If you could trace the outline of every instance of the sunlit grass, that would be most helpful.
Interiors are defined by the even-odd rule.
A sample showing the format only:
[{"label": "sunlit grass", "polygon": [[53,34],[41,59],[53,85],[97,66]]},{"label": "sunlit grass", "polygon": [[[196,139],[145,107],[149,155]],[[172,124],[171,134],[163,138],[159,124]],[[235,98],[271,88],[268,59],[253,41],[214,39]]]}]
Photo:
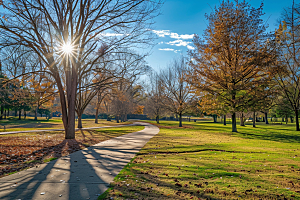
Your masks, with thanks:
[{"label": "sunlit grass", "polygon": [[184,128],[177,128],[179,122],[161,121],[159,134],[152,138],[132,161],[123,170],[112,185],[111,190],[101,197],[103,199],[112,197],[118,199],[190,199],[300,199],[300,184],[299,180],[300,166],[300,132],[294,131],[295,127],[291,125],[265,125],[259,122],[256,129],[249,124],[245,127],[238,126],[238,133],[231,133],[231,125],[224,126],[220,123],[202,122],[184,122]]},{"label": "sunlit grass", "polygon": [[[51,119],[47,120],[43,117],[42,119],[40,116],[36,122],[33,117],[27,117],[26,120],[22,119],[23,120],[18,120],[18,117],[9,117],[8,119],[4,120],[0,120],[0,132],[21,131],[37,130],[54,129],[62,129],[64,128],[63,123],[61,118],[55,117]],[[116,123],[116,121],[108,121],[103,119],[99,119],[97,124],[95,124],[94,119],[83,119],[82,122],[83,128],[91,127],[112,126],[133,123],[129,121],[120,123]],[[77,126],[77,119],[76,121],[76,128]],[[5,129],[4,131],[4,127],[5,125]]]}]

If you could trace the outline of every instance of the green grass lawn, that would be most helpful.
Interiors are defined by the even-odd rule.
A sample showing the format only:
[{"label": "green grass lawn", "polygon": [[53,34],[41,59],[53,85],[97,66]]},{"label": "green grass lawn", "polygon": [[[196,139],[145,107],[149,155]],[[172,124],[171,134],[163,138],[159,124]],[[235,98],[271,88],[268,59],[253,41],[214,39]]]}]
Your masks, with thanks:
[{"label": "green grass lawn", "polygon": [[[62,119],[58,117],[50,118],[52,119],[46,120],[44,116],[42,119],[40,116],[36,122],[33,117],[27,117],[24,121],[23,117],[22,120],[18,120],[18,117],[10,117],[7,119],[0,120],[0,132],[17,131],[37,130],[52,129],[61,129],[65,128],[63,126]],[[98,124],[94,124],[94,119],[82,119],[82,124],[84,128],[89,127],[113,126],[117,125],[126,124],[130,124],[131,122],[116,123],[115,121],[109,121],[101,119],[98,120]],[[77,126],[77,119],[76,121],[76,128]],[[4,127],[5,125],[5,129],[4,131]]]},{"label": "green grass lawn", "polygon": [[266,125],[262,123],[257,123],[257,129],[248,124],[244,127],[238,126],[238,133],[231,133],[231,123],[226,126],[220,123],[204,122],[184,122],[184,128],[177,128],[179,122],[161,121],[159,133],[148,142],[140,152],[121,172],[115,179],[110,188],[105,194],[101,195],[99,199],[129,199],[245,199],[300,199],[300,142],[300,132],[296,132],[294,124],[282,125]]}]

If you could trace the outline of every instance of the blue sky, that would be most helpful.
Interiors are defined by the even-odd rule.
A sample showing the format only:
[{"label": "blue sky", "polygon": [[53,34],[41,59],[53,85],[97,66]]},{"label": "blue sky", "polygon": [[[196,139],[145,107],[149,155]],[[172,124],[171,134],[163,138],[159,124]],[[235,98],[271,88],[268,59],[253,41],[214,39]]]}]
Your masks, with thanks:
[{"label": "blue sky", "polygon": [[[203,32],[206,28],[208,23],[204,16],[206,13],[210,13],[215,6],[220,4],[220,0],[211,0],[207,1],[203,0],[166,0],[161,10],[161,15],[156,18],[156,23],[153,31],[157,34],[158,38],[156,41],[157,45],[152,49],[152,53],[147,59],[148,63],[153,69],[158,70],[165,67],[176,57],[180,56],[181,53],[186,55],[188,48],[191,48],[192,43],[192,35],[197,34],[201,36]],[[283,9],[284,8],[292,5],[292,0],[263,0],[264,5],[263,10],[265,14],[263,18],[269,25],[268,31],[274,31],[278,26],[277,21],[281,14]],[[248,1],[252,6],[256,8],[260,6],[261,0],[252,0]],[[295,3],[300,3],[300,1],[295,0]]]}]

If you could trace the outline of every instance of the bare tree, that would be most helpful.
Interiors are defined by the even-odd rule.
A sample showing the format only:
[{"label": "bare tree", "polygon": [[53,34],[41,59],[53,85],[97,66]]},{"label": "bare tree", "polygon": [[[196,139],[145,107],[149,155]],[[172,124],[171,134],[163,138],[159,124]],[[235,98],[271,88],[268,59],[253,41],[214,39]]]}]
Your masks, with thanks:
[{"label": "bare tree", "polygon": [[182,116],[188,108],[190,102],[192,98],[192,94],[190,92],[189,85],[186,81],[186,75],[188,68],[188,67],[184,58],[185,57],[181,57],[181,58],[173,61],[166,70],[162,72],[161,78],[161,82],[164,88],[164,93],[163,104],[166,109],[173,113],[177,115],[179,115],[179,127],[182,127]]},{"label": "bare tree", "polygon": [[155,72],[150,75],[150,82],[149,87],[148,96],[146,104],[145,109],[148,115],[148,116],[153,117],[155,118],[157,123],[159,123],[159,120],[162,114],[163,112],[164,114],[164,107],[162,103],[163,101],[163,87],[162,80],[156,72]]},{"label": "bare tree", "polygon": [[139,44],[144,44],[152,41],[150,27],[152,20],[157,14],[157,10],[161,5],[161,1],[141,0],[130,1],[126,0],[83,0],[79,1],[67,0],[52,0],[48,1],[40,0],[14,0],[10,3],[4,2],[5,7],[4,14],[8,20],[0,19],[0,39],[2,47],[6,47],[16,45],[26,46],[40,58],[46,67],[45,72],[52,76],[56,83],[59,92],[62,112],[62,118],[64,126],[66,139],[71,139],[75,138],[75,102],[79,81],[88,74],[93,73],[93,68],[102,56],[120,46],[135,47]]}]

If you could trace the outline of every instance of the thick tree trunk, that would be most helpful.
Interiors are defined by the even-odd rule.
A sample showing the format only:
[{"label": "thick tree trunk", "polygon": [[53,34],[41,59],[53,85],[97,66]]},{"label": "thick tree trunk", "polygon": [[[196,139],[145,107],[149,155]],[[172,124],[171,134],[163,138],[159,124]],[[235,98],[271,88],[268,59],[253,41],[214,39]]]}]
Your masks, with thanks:
[{"label": "thick tree trunk", "polygon": [[232,113],[232,132],[237,132],[236,121],[236,113],[234,113],[236,112]]},{"label": "thick tree trunk", "polygon": [[116,116],[116,123],[119,123],[119,116]]},{"label": "thick tree trunk", "polygon": [[253,115],[253,127],[256,127],[256,115],[254,110]]},{"label": "thick tree trunk", "polygon": [[293,123],[293,117],[290,117],[291,123]]},{"label": "thick tree trunk", "polygon": [[157,124],[159,124],[159,116],[157,114],[156,119]]},{"label": "thick tree trunk", "polygon": [[298,114],[298,110],[295,110],[295,115],[296,127],[296,131],[299,131],[300,130],[299,127],[299,123]]},{"label": "thick tree trunk", "polygon": [[179,127],[182,127],[182,113],[179,113]]},{"label": "thick tree trunk", "polygon": [[226,125],[226,115],[224,115],[224,120],[223,124]]},{"label": "thick tree trunk", "polygon": [[265,114],[265,124],[269,124],[268,119],[267,112],[263,113]]},{"label": "thick tree trunk", "polygon": [[240,126],[245,126],[244,121],[244,116],[242,111],[242,114],[240,118]]},{"label": "thick tree trunk", "polygon": [[19,110],[19,116],[18,120],[21,120],[21,110]]},{"label": "thick tree trunk", "polygon": [[288,124],[288,116],[286,114],[285,119],[286,124]]},{"label": "thick tree trunk", "polygon": [[78,113],[80,114],[76,114],[78,115],[78,128],[82,128],[82,114]]}]

